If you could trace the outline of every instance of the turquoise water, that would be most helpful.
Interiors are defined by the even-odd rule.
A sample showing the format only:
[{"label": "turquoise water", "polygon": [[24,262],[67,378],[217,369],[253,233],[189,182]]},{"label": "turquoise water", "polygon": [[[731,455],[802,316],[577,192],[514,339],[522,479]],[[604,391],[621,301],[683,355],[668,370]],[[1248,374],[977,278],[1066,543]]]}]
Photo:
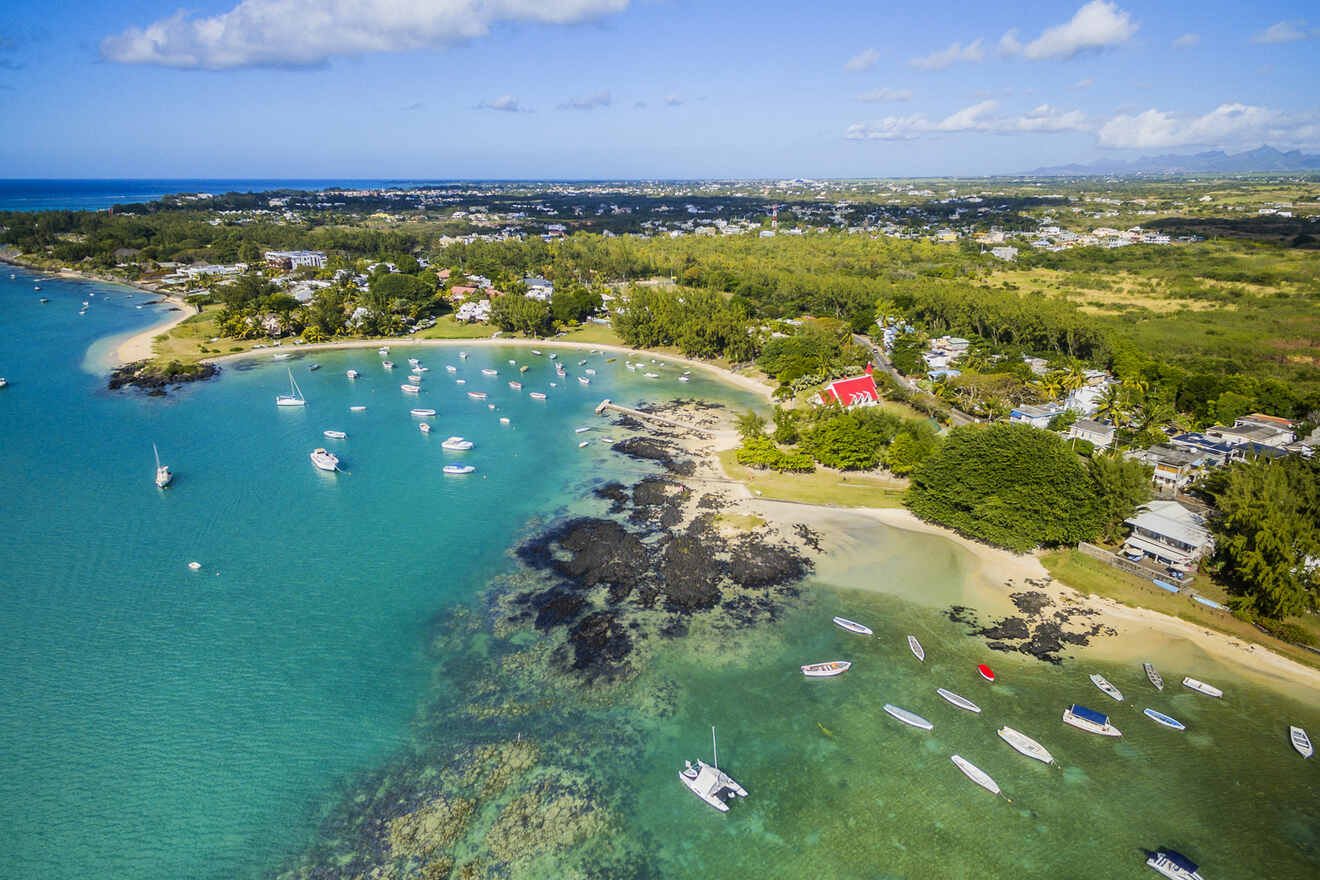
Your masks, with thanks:
[{"label": "turquoise water", "polygon": [[[82,366],[93,341],[141,327],[151,316],[146,295],[100,285],[0,278],[0,413],[0,677],[2,876],[235,877],[268,875],[303,849],[334,844],[325,816],[354,812],[381,783],[374,773],[423,779],[465,742],[526,736],[540,745],[543,763],[590,775],[612,825],[571,852],[631,852],[630,875],[803,877],[1142,877],[1140,847],[1175,846],[1201,860],[1206,877],[1314,877],[1320,870],[1318,758],[1304,763],[1285,742],[1289,721],[1320,734],[1315,698],[1263,687],[1184,642],[1154,651],[1169,688],[1155,695],[1135,664],[1076,660],[1054,668],[1024,657],[993,654],[933,606],[892,595],[957,597],[975,565],[959,549],[934,537],[858,529],[848,545],[860,561],[845,571],[879,590],[813,589],[779,623],[746,631],[706,624],[656,650],[637,681],[603,696],[569,687],[538,665],[539,636],[491,637],[483,602],[516,567],[507,549],[539,524],[569,510],[595,510],[588,489],[604,478],[633,479],[652,470],[579,439],[625,435],[590,414],[602,396],[626,402],[681,392],[747,406],[747,399],[697,375],[688,385],[645,379],[597,356],[592,387],[556,381],[546,361],[520,349],[454,349],[393,347],[396,364],[416,355],[431,368],[416,399],[397,390],[407,371],[384,372],[374,349],[318,353],[278,364],[265,355],[161,399],[103,391],[104,376]],[[709,726],[720,726],[720,763],[752,792],[725,817],[699,804],[673,778],[684,758],[709,757]],[[1127,736],[1115,742],[1062,726],[1058,715],[1073,700],[1109,712]],[[1061,771],[1018,757],[993,732],[1007,722],[1053,750]],[[972,786],[948,760],[957,751],[993,775],[1013,803]],[[804,681],[796,666],[842,656],[856,665],[839,679]],[[901,726],[880,710],[892,701],[936,722],[932,734]],[[274,407],[291,368],[310,404],[302,410]],[[1175,683],[1189,673],[1226,689],[1223,702],[1185,692]],[[306,454],[321,445],[336,449],[346,474],[316,472]],[[166,493],[153,487],[152,441],[178,476]],[[984,715],[963,714],[935,696],[942,685],[980,702]],[[1189,723],[1186,735],[1159,728],[1139,714],[1147,704]],[[869,623],[878,638],[860,639],[828,623],[836,612]],[[1085,678],[1099,670],[1130,697],[1112,705]],[[522,395],[510,390],[508,357],[531,365]],[[411,406],[439,409],[431,437],[419,434]],[[439,449],[448,434],[466,435],[477,448],[457,455]],[[479,469],[468,477],[443,477],[440,465],[463,459]],[[908,631],[923,639],[929,659],[918,665],[903,642]],[[989,661],[1002,680],[987,686],[973,669]],[[539,861],[516,876],[558,876]],[[457,387],[444,364],[456,363],[469,384]],[[485,713],[522,700],[524,714]],[[457,848],[478,859],[479,841],[464,839]],[[462,392],[486,389],[496,410]],[[321,438],[329,427],[349,433],[343,442]],[[535,387],[552,395],[544,404],[525,397]],[[582,354],[560,353],[574,375]]]}]

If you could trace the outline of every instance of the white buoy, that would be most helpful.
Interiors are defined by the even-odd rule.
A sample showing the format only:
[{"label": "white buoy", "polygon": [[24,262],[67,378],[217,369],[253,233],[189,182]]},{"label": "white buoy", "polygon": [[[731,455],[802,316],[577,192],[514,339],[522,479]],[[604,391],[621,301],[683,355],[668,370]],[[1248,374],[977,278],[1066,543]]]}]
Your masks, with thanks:
[{"label": "white buoy", "polygon": [[188,563],[188,568],[195,571],[202,568],[201,562],[193,561]]}]

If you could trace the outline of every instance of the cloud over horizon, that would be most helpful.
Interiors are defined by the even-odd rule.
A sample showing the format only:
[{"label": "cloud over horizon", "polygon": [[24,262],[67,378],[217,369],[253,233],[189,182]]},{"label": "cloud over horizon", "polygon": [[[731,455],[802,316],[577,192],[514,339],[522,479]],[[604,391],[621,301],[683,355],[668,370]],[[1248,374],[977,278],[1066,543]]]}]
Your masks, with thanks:
[{"label": "cloud over horizon", "polygon": [[589,95],[578,97],[573,97],[558,105],[559,110],[582,110],[586,111],[595,109],[599,107],[609,107],[613,101],[609,90],[603,90]]},{"label": "cloud over horizon", "polygon": [[1266,107],[1227,102],[1200,116],[1150,109],[1138,114],[1120,114],[1107,121],[1098,131],[1099,146],[1120,149],[1152,149],[1193,146],[1224,147],[1263,143],[1290,146],[1313,144],[1320,140],[1320,118],[1315,114],[1291,114]]},{"label": "cloud over horizon", "polygon": [[630,0],[387,0],[242,0],[229,11],[208,17],[191,17],[183,10],[142,27],[130,27],[99,42],[103,59],[124,64],[147,64],[182,69],[220,70],[251,67],[317,67],[339,56],[444,48],[488,34],[493,26],[515,22],[571,24],[626,11]]},{"label": "cloud over horizon", "polygon": [[998,102],[994,100],[985,100],[933,122],[923,114],[886,117],[880,120],[853,124],[846,130],[845,137],[851,140],[912,140],[931,134],[978,132],[995,134],[1072,132],[1090,130],[1091,126],[1084,114],[1077,110],[1061,112],[1045,103],[1023,114],[1006,116],[997,114]]},{"label": "cloud over horizon", "polygon": [[477,105],[476,109],[485,109],[503,112],[521,113],[528,112],[534,112],[529,108],[522,106],[518,100],[511,95],[506,94],[492,100],[482,102]]}]

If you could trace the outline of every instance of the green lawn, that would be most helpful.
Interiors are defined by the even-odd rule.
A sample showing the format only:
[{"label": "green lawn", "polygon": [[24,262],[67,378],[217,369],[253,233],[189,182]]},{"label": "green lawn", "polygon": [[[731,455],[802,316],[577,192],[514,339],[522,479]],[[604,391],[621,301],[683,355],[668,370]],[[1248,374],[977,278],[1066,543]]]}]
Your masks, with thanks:
[{"label": "green lawn", "polygon": [[770,499],[812,504],[845,507],[900,507],[907,482],[899,478],[864,475],[847,475],[836,471],[820,470],[810,474],[786,474],[751,469],[737,463],[735,450],[726,450],[718,454],[725,475],[736,481],[744,484],[755,493]]}]

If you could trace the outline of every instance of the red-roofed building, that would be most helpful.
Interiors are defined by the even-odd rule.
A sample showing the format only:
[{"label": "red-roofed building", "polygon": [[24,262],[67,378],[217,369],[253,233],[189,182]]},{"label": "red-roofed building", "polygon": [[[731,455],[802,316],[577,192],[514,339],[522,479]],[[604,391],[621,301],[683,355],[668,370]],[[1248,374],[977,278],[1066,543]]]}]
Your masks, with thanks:
[{"label": "red-roofed building", "polygon": [[821,392],[823,402],[828,403],[835,400],[845,407],[874,405],[879,403],[879,395],[872,376],[868,374],[853,378],[836,381]]}]

